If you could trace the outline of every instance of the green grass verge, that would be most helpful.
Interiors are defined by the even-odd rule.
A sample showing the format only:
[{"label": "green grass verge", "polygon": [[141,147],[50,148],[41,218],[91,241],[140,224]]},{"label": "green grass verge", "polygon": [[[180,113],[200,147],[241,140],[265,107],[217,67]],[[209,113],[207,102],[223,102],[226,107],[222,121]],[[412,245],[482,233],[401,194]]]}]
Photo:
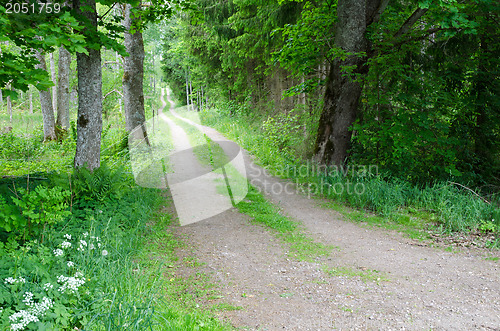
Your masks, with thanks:
[{"label": "green grass verge", "polygon": [[254,187],[249,184],[249,191],[245,199],[237,204],[236,208],[242,213],[252,217],[253,222],[264,225],[273,230],[276,237],[288,245],[289,249],[289,255],[294,258],[300,261],[305,261],[314,262],[320,257],[326,257],[330,255],[333,250],[340,249],[337,247],[316,242],[312,238],[305,234],[303,226],[299,223],[292,220],[280,212],[278,208],[264,198],[264,196]]},{"label": "green grass verge", "polygon": [[[358,209],[361,213],[374,212],[378,217],[362,216],[348,212],[349,219],[380,225],[379,226],[404,232],[415,238],[426,239],[426,231],[453,232],[472,232],[495,233],[498,240],[491,242],[490,246],[498,245],[500,233],[500,209],[497,203],[488,203],[473,193],[455,184],[447,182],[432,184],[425,186],[415,186],[401,180],[383,178],[378,174],[364,172],[362,167],[346,175],[322,171],[318,172],[317,166],[294,157],[290,152],[292,143],[301,137],[284,130],[279,130],[280,122],[242,116],[228,116],[222,111],[212,109],[201,113],[202,122],[217,129],[255,155],[262,166],[281,177],[290,179],[302,186],[308,195],[328,198],[339,203]],[[287,132],[285,136],[294,136],[283,141],[279,140],[279,132]]]},{"label": "green grass verge", "polygon": [[[217,319],[215,315],[218,311],[241,309],[222,302],[210,306],[203,306],[203,302],[222,298],[223,297],[207,275],[196,271],[199,264],[195,259],[190,257],[180,260],[174,251],[180,247],[185,247],[185,243],[174,234],[172,217],[162,208],[147,225],[142,238],[143,242],[142,248],[135,257],[141,267],[140,271],[141,277],[148,277],[157,290],[155,296],[158,303],[156,309],[155,319],[156,325],[154,330],[232,330],[229,326]],[[177,273],[179,268],[190,268],[193,274],[186,277]]]}]

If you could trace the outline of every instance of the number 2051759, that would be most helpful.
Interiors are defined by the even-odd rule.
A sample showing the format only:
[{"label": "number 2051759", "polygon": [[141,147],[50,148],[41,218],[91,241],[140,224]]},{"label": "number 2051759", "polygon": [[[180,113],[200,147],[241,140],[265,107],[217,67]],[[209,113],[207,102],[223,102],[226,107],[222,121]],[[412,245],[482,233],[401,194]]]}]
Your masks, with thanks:
[{"label": "number 2051759", "polygon": [[61,11],[61,4],[48,2],[46,3],[27,3],[9,2],[5,5],[6,13],[9,14],[43,14],[41,13],[48,14],[54,13],[56,14]]}]

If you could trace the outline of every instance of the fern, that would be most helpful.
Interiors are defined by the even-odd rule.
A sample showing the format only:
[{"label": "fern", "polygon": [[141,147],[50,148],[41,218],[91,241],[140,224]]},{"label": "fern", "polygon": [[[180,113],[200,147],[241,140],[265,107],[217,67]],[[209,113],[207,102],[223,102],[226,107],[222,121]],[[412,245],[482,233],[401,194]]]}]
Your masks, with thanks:
[{"label": "fern", "polygon": [[92,172],[84,167],[75,170],[72,177],[72,187],[77,199],[90,200],[98,201],[102,202],[108,199],[116,199],[121,197],[121,193],[126,181],[124,174],[124,169],[121,167],[114,169],[109,168],[106,162],[102,162],[100,167]]}]

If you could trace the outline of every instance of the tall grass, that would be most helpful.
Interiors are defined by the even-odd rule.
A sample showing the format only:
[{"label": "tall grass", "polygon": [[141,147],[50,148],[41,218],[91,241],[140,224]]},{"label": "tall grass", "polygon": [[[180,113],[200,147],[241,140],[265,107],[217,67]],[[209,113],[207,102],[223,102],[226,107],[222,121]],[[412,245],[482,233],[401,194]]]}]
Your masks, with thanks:
[{"label": "tall grass", "polygon": [[[390,219],[396,220],[403,216],[424,218],[438,230],[449,232],[455,231],[474,232],[480,231],[500,233],[500,201],[496,200],[489,202],[467,189],[450,182],[437,182],[419,186],[411,184],[406,181],[377,173],[350,172],[346,174],[339,171],[317,171],[318,167],[299,156],[309,154],[305,151],[300,151],[291,157],[288,149],[280,148],[269,135],[269,130],[265,130],[266,117],[228,116],[226,111],[218,109],[202,111],[202,120],[204,124],[214,127],[254,154],[262,165],[280,176],[294,180],[303,187],[306,193],[329,198],[349,205],[353,207],[371,211]],[[290,145],[304,137],[301,131],[292,132],[295,136],[288,139]],[[291,134],[284,129],[283,134]],[[292,148],[297,146],[287,146]]]}]

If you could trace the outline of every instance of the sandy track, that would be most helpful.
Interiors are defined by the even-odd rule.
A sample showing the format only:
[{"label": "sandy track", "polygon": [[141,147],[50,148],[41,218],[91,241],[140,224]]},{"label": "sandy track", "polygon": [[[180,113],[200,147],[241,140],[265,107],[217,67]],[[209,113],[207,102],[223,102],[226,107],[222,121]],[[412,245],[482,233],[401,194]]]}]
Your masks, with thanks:
[{"label": "sandy track", "polygon": [[[423,246],[396,233],[377,229],[369,229],[344,221],[338,213],[321,207],[318,200],[312,200],[292,190],[283,193],[278,189],[288,183],[268,175],[247,156],[248,178],[274,203],[282,208],[283,212],[302,223],[310,235],[320,242],[340,247],[331,257],[313,262],[300,262],[287,258],[287,248],[263,227],[249,223],[249,218],[232,209],[203,221],[176,228],[177,233],[186,237],[190,248],[178,251],[181,256],[194,256],[205,265],[196,271],[207,272],[219,284],[224,297],[221,301],[241,306],[242,310],[225,312],[220,315],[235,326],[253,330],[356,330],[500,330],[500,270],[497,262],[484,260],[484,252],[468,250],[456,253]],[[326,275],[320,268],[325,265],[331,267],[343,266],[351,270],[376,270],[389,281],[363,281],[358,277]],[[223,140],[222,135],[210,128],[198,127],[213,140]],[[178,272],[187,274],[193,271],[187,268]]]}]

